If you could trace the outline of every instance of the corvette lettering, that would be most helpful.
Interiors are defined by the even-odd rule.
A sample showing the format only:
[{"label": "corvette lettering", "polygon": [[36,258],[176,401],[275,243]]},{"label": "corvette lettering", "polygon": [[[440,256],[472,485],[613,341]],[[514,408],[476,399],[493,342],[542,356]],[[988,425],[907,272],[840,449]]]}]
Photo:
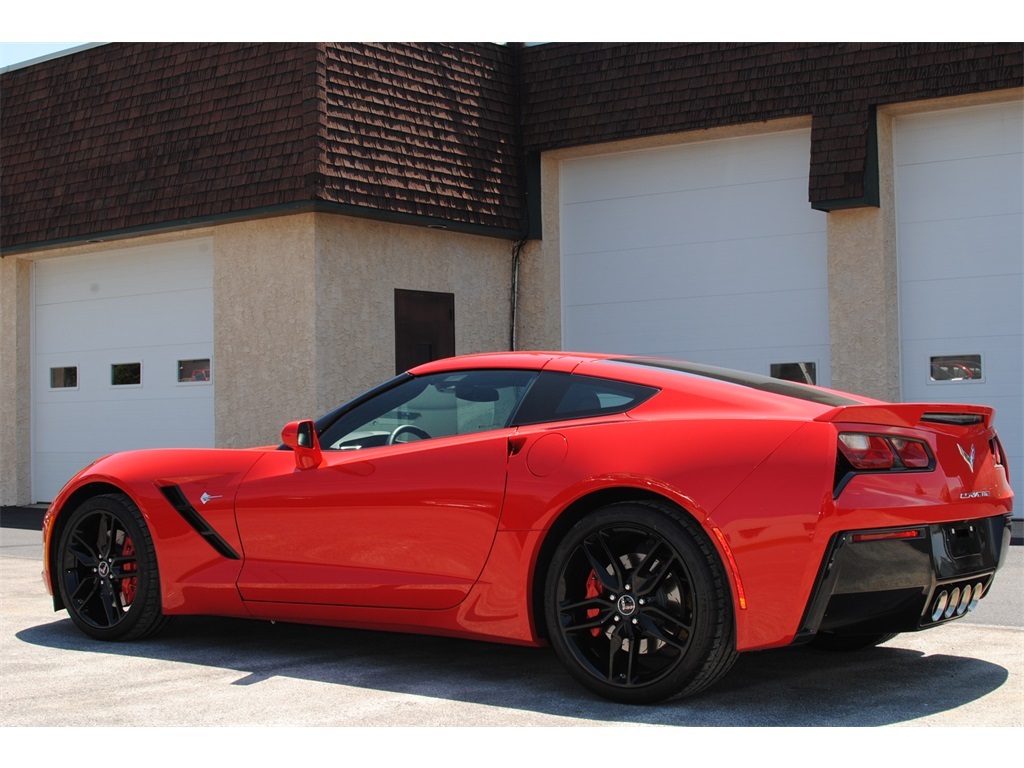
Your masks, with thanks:
[{"label": "corvette lettering", "polygon": [[986,498],[990,496],[990,493],[987,491],[974,491],[976,492],[960,493],[960,499],[967,499]]}]

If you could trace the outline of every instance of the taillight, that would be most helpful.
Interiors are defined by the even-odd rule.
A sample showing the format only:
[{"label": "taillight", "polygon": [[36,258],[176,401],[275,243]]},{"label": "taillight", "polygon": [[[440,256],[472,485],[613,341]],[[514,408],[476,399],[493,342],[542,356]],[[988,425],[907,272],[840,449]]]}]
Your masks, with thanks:
[{"label": "taillight", "polygon": [[927,469],[932,461],[927,445],[921,441],[902,438],[892,438],[890,442],[905,467],[909,469]]},{"label": "taillight", "polygon": [[836,497],[852,476],[860,472],[882,472],[916,470],[931,470],[934,466],[934,457],[925,441],[898,436],[865,433],[843,432],[838,435],[838,448],[834,492]]},{"label": "taillight", "polygon": [[895,464],[895,455],[885,438],[875,435],[852,433],[840,433],[839,438],[839,448],[853,467],[858,470],[882,470],[892,468]]}]

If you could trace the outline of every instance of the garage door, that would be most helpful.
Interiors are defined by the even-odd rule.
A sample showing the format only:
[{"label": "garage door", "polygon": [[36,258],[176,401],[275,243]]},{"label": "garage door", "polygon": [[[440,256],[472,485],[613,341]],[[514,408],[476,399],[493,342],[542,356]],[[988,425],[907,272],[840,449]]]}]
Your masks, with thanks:
[{"label": "garage door", "polygon": [[807,190],[810,134],[805,130],[563,161],[561,172],[561,231],[564,349],[664,355],[763,373],[807,373],[823,385],[829,383],[826,214],[810,209]]},{"label": "garage door", "polygon": [[189,243],[38,261],[33,267],[33,494],[37,501],[49,501],[76,471],[96,458],[120,450],[165,446],[213,446],[213,375],[212,246],[209,240]]},{"label": "garage door", "polygon": [[1021,481],[1024,464],[1024,223],[1024,108],[1020,103],[901,117],[896,124],[895,144],[903,399],[909,401],[975,402],[996,407],[997,425],[1010,461],[1012,481],[1018,497],[1024,490]]}]

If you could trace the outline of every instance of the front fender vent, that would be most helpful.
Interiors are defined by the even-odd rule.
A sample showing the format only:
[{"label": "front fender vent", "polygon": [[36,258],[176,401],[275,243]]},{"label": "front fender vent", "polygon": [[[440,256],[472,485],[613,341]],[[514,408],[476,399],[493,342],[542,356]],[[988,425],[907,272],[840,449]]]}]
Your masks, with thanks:
[{"label": "front fender vent", "polygon": [[171,505],[188,524],[219,554],[227,559],[240,560],[240,556],[193,507],[178,486],[161,486],[159,490]]}]

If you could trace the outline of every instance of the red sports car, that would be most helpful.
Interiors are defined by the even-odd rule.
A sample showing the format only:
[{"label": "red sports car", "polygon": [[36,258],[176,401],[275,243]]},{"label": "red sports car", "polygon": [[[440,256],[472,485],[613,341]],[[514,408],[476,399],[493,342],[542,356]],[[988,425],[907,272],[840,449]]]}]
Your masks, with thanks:
[{"label": "red sports car", "polygon": [[674,360],[559,353],[498,353],[422,364],[314,421],[288,423],[280,446],[238,450],[152,450],[117,454],[98,460],[71,480],[48,509],[44,525],[44,578],[57,610],[66,608],[75,624],[90,637],[106,640],[144,638],[176,614],[205,614],[458,636],[534,646],[550,644],[573,677],[597,694],[622,702],[649,702],[700,691],[722,678],[740,652],[810,642],[832,649],[858,648],[957,619],[984,597],[1009,546],[1012,497],[1003,453],[987,407],[943,404],[890,404],[811,386]]}]

